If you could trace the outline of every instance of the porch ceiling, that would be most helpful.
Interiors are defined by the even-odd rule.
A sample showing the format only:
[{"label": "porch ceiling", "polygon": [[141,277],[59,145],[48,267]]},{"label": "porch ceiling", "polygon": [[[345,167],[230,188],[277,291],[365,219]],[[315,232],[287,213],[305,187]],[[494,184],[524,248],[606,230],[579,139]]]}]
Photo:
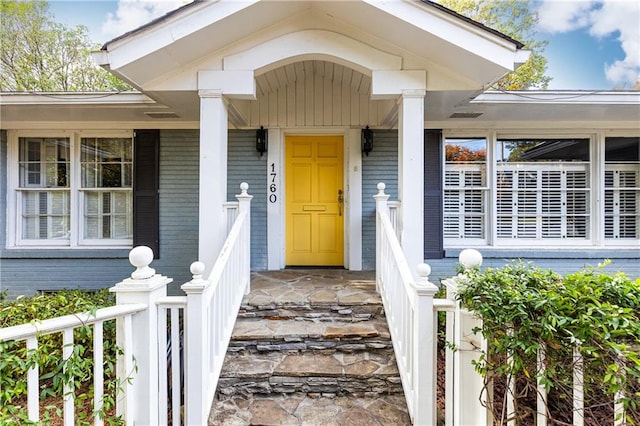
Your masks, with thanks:
[{"label": "porch ceiling", "polygon": [[370,95],[371,91],[371,77],[343,65],[327,61],[309,60],[311,61],[302,61],[280,67],[269,71],[256,77],[257,96],[269,94],[298,81],[302,82],[306,79],[314,75],[318,76],[340,85],[350,86],[356,92],[363,95]]}]

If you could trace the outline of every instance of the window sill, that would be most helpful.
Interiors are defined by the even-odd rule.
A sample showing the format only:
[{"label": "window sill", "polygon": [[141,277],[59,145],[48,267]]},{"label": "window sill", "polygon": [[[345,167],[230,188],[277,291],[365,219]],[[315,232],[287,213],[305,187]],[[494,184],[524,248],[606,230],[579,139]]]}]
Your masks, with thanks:
[{"label": "window sill", "polygon": [[[468,247],[478,250],[484,258],[507,258],[546,259],[550,258],[567,259],[640,259],[640,249],[636,248],[622,247],[607,247],[589,248],[581,247],[577,250],[575,247],[557,248],[550,249],[544,248],[519,247],[505,248],[483,247],[477,246],[475,247]],[[458,257],[463,248],[445,248],[445,257]]]},{"label": "window sill", "polygon": [[97,258],[101,259],[112,258],[128,258],[131,247],[90,247],[64,248],[52,246],[50,247],[23,247],[7,248],[0,250],[0,258],[7,259],[65,259],[69,258],[82,259],[90,259]]}]

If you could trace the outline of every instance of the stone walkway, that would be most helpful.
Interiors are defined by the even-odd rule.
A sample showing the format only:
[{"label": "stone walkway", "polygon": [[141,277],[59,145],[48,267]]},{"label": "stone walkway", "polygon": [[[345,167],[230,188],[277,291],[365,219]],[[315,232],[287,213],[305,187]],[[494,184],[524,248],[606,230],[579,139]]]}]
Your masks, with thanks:
[{"label": "stone walkway", "polygon": [[208,425],[337,425],[404,425],[410,423],[379,295],[375,290],[375,272],[355,272],[336,269],[309,270],[305,269],[292,269],[280,271],[253,273],[250,292],[243,301],[218,387],[218,394],[211,411]]}]

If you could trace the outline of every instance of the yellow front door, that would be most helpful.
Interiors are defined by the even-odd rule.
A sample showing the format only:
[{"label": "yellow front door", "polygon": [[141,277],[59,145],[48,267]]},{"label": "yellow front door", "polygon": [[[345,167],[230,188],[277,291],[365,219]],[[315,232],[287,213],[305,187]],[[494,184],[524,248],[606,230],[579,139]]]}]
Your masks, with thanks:
[{"label": "yellow front door", "polygon": [[343,266],[344,195],[343,182],[343,136],[287,136],[285,146],[286,164],[286,264],[292,266]]}]

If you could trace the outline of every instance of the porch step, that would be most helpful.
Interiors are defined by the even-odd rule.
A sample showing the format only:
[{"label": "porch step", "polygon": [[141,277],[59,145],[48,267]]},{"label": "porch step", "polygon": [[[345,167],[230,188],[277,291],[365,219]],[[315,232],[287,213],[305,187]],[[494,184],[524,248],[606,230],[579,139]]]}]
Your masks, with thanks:
[{"label": "porch step", "polygon": [[251,284],[251,293],[245,297],[239,311],[238,318],[247,318],[277,320],[308,320],[361,322],[376,318],[384,314],[381,300],[375,289],[375,282],[368,272],[328,271],[318,274],[314,271],[296,270],[290,271],[286,270],[270,273],[261,273],[254,275]]},{"label": "porch step", "polygon": [[350,395],[356,397],[374,397],[386,394],[402,393],[402,388],[393,354],[374,354],[363,352],[348,354],[339,353],[329,354],[297,353],[292,354],[272,352],[267,354],[253,354],[249,356],[234,354],[228,354],[219,380],[218,391],[221,395],[286,394],[297,393],[315,397],[323,396],[328,397],[342,395]]},{"label": "porch step", "polygon": [[316,352],[326,350],[338,350],[343,352],[364,351],[373,351],[378,352],[392,349],[392,344],[385,317],[378,317],[369,321],[355,323],[351,322],[335,321],[279,320],[239,318],[236,323],[228,350],[230,353],[237,352],[303,351],[311,350]]},{"label": "porch step", "polygon": [[376,291],[373,274],[334,270],[289,270],[252,274],[251,293],[244,298],[224,363],[209,421],[209,425],[262,424],[291,424],[310,425],[410,424],[389,332],[380,298]]},{"label": "porch step", "polygon": [[356,398],[348,397],[313,397],[297,395],[265,396],[255,396],[251,399],[237,396],[226,399],[218,404],[217,411],[210,419],[210,425],[297,425],[316,426],[339,425],[351,426],[356,425],[408,425],[412,422],[405,409],[401,408],[405,405],[404,397],[400,394],[375,397]]}]

